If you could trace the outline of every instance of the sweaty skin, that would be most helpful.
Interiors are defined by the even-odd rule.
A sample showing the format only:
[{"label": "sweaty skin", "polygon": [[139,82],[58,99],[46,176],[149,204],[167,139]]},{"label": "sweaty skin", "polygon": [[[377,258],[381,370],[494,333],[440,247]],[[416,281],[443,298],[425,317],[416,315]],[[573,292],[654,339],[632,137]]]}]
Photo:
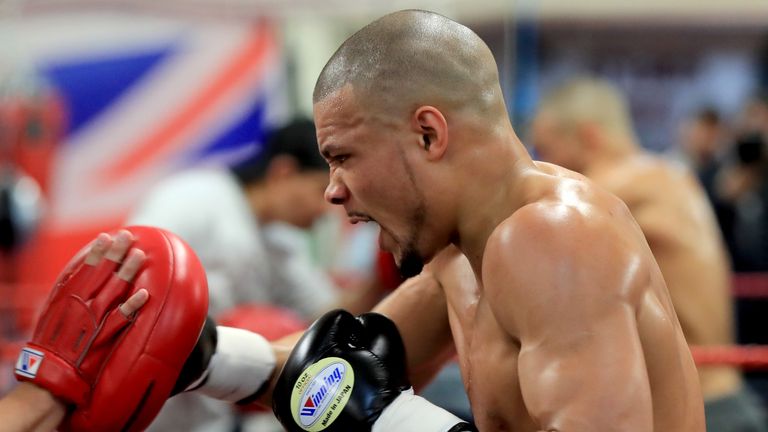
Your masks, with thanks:
[{"label": "sweaty skin", "polygon": [[[407,344],[410,367],[422,372],[411,377],[421,386],[424,367],[432,354],[446,351],[447,346],[434,346],[436,340],[443,341],[446,328],[439,324],[447,317],[477,426],[482,431],[568,431],[573,430],[660,431],[704,431],[702,405],[695,377],[695,370],[659,270],[638,227],[624,205],[612,195],[598,189],[582,176],[550,164],[538,164],[539,171],[531,174],[525,185],[533,191],[528,202],[497,228],[489,240],[481,273],[476,275],[469,262],[456,247],[448,247],[433,260],[423,274],[407,282],[376,309],[396,320]],[[438,297],[444,302],[413,300]]]},{"label": "sweaty skin", "polygon": [[395,320],[404,338],[412,378],[419,387],[454,344],[477,426],[482,431],[520,431],[573,432],[613,431],[700,432],[705,429],[703,403],[695,368],[660,270],[638,224],[622,201],[579,174],[551,165],[534,163],[510,125],[492,53],[479,37],[464,26],[427,11],[404,11],[390,14],[366,26],[344,42],[322,71],[314,92],[314,114],[320,150],[331,166],[326,200],[344,207],[352,223],[375,221],[380,227],[380,247],[392,253],[402,270],[415,273],[420,263],[429,263],[422,274],[399,288],[377,309]]},{"label": "sweaty skin", "polygon": [[[723,241],[710,205],[701,187],[688,170],[643,150],[635,138],[628,106],[624,96],[608,82],[590,78],[577,78],[551,90],[543,99],[533,123],[532,141],[541,159],[580,172],[624,201],[640,226],[661,269],[687,341],[692,345],[725,345],[733,343],[733,306],[730,294],[730,271]],[[738,392],[742,385],[738,370],[730,367],[704,367],[699,369],[702,392],[707,401]]]},{"label": "sweaty skin", "polygon": [[[689,345],[727,345],[733,343],[732,301],[730,295],[730,271],[716,222],[705,196],[695,179],[686,171],[656,157],[637,153],[609,165],[596,166],[585,173],[598,184],[621,198],[627,205],[643,231],[663,274],[684,333]],[[731,367],[700,367],[699,372],[702,393],[707,400],[739,390],[742,381],[737,370]]]},{"label": "sweaty skin", "polygon": [[[429,368],[451,348],[445,333],[450,329],[477,425],[481,431],[704,431],[703,406],[696,371],[660,272],[642,233],[623,202],[580,175],[549,164],[535,165],[510,131],[501,146],[485,146],[483,154],[462,154],[451,184],[444,185],[455,192],[443,206],[466,206],[471,221],[459,229],[457,246],[436,256],[423,275],[397,290],[377,309],[396,321],[404,338],[415,385],[430,375]],[[411,207],[392,205],[373,211],[380,201],[394,194],[405,204],[412,199],[400,189],[386,190],[384,160],[410,157],[369,143],[371,130],[355,111],[358,107],[348,90],[342,89],[337,98],[315,105],[321,149],[331,161],[331,180],[326,195],[330,202],[345,205],[349,214],[368,214],[382,225],[382,245],[401,257],[403,244],[397,213]],[[496,188],[482,190],[469,187],[491,182],[484,175],[495,179]],[[467,259],[465,265],[452,259],[459,249]],[[485,207],[469,200],[479,195],[487,201]],[[431,139],[433,149],[440,144],[439,136]],[[439,233],[441,225],[430,229]],[[475,162],[482,170],[472,169]]]},{"label": "sweaty skin", "polygon": [[[534,163],[509,123],[495,62],[488,46],[469,29],[440,15],[424,11],[400,11],[376,20],[349,38],[331,58],[318,79],[313,99],[320,152],[331,165],[325,199],[345,209],[352,223],[374,221],[380,226],[380,246],[393,253],[402,269],[416,274],[423,264],[428,264],[422,273],[399,288],[376,309],[395,320],[405,342],[410,374],[416,386],[422,385],[455,348],[479,431],[550,432],[704,432],[703,404],[695,369],[661,274],[641,230],[622,201],[580,175],[552,165]],[[275,343],[278,371],[297,335]]]}]

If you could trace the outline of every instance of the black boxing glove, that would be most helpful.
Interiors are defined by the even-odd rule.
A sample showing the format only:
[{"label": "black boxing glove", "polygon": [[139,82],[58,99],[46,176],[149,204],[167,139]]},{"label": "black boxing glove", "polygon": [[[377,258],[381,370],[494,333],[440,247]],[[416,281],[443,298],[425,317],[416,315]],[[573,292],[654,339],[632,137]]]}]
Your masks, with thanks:
[{"label": "black boxing glove", "polygon": [[287,431],[370,432],[454,432],[475,430],[471,426],[452,414],[414,395],[407,378],[405,351],[401,337],[394,323],[383,315],[370,313],[355,317],[344,310],[334,310],[319,318],[305,333],[293,350],[282,370],[273,393],[273,411]]}]

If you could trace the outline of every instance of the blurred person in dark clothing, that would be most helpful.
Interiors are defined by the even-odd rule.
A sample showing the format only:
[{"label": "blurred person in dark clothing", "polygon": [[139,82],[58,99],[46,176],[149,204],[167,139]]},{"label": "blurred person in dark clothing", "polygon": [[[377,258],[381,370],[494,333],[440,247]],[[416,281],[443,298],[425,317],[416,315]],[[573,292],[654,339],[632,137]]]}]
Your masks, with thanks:
[{"label": "blurred person in dark clothing", "polygon": [[762,130],[740,134],[737,138],[727,164],[722,168],[717,176],[717,191],[719,199],[729,204],[733,210],[732,226],[726,227],[734,268],[738,272],[768,272],[768,158],[766,154],[766,135]]},{"label": "blurred person in dark clothing", "polygon": [[[732,139],[730,131],[717,110],[711,107],[703,107],[682,123],[680,130],[680,136],[679,145],[674,147],[671,155],[672,159],[679,160],[688,166],[697,176],[713,208],[720,228],[729,251],[733,250],[733,229],[735,214],[734,207],[730,201],[722,198],[718,190],[718,176],[730,153]],[[745,115],[745,119],[751,116]]]},{"label": "blurred person in dark clothing", "polygon": [[[766,158],[766,142],[764,132],[749,132],[738,135],[727,162],[717,176],[717,190],[721,208],[730,211],[730,223],[723,226],[734,268],[738,272],[768,272],[768,172]],[[768,298],[741,298],[736,302],[738,321],[738,342],[742,344],[768,344],[768,335],[765,330],[767,324]],[[750,384],[768,401],[768,372],[756,371],[746,373],[745,376]]]},{"label": "blurred person in dark clothing", "polygon": [[681,130],[680,147],[685,161],[698,176],[709,196],[712,197],[714,193],[714,179],[721,163],[723,154],[727,143],[727,128],[718,112],[714,108],[706,107],[701,109],[683,123]]}]

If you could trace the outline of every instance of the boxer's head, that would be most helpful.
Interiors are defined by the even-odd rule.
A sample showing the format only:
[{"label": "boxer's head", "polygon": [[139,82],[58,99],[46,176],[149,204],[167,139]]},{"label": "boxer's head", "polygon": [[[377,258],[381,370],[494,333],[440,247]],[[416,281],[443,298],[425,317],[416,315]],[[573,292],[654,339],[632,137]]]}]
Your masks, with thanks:
[{"label": "boxer's head", "polygon": [[309,227],[327,208],[322,198],[322,192],[327,184],[328,176],[327,164],[317,152],[317,143],[314,124],[309,119],[295,119],[272,133],[268,138],[261,152],[252,159],[234,168],[233,172],[246,190],[256,215],[265,221],[281,221],[303,228]]},{"label": "boxer's head", "polygon": [[541,159],[582,173],[590,163],[613,153],[622,153],[634,147],[634,134],[627,105],[621,93],[609,83],[594,79],[580,78],[571,81],[554,89],[542,99],[532,127],[532,139],[537,155]]},{"label": "boxer's head", "polygon": [[457,183],[455,170],[464,155],[489,134],[497,134],[509,123],[502,95],[495,61],[489,49],[477,35],[462,25],[434,13],[410,10],[393,13],[373,22],[347,39],[328,62],[319,77],[314,92],[314,110],[320,150],[331,166],[330,183],[326,191],[326,199],[331,203],[344,206],[352,222],[374,220],[381,226],[381,246],[393,253],[404,275],[409,276],[419,272],[422,264],[451,241],[456,231],[458,194],[443,193],[447,185]]}]

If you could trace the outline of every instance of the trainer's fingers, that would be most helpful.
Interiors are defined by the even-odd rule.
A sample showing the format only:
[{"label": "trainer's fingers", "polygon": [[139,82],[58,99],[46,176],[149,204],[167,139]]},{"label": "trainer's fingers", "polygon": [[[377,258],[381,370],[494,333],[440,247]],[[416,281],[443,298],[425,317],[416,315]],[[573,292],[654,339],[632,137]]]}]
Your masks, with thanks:
[{"label": "trainer's fingers", "polygon": [[149,297],[148,291],[142,288],[135,293],[119,307],[120,312],[126,317],[130,317],[144,305],[147,301]]},{"label": "trainer's fingers", "polygon": [[123,263],[117,273],[118,278],[128,282],[132,281],[135,276],[138,272],[145,260],[145,256],[144,252],[138,249],[132,249]]},{"label": "trainer's fingers", "polygon": [[107,259],[114,262],[121,262],[128,251],[134,240],[132,233],[126,230],[120,230],[115,236],[111,245],[104,256]]},{"label": "trainer's fingers", "polygon": [[105,255],[113,243],[113,239],[106,233],[101,233],[92,244],[90,249],[86,255],[84,262],[85,264],[93,266],[97,265]]}]

